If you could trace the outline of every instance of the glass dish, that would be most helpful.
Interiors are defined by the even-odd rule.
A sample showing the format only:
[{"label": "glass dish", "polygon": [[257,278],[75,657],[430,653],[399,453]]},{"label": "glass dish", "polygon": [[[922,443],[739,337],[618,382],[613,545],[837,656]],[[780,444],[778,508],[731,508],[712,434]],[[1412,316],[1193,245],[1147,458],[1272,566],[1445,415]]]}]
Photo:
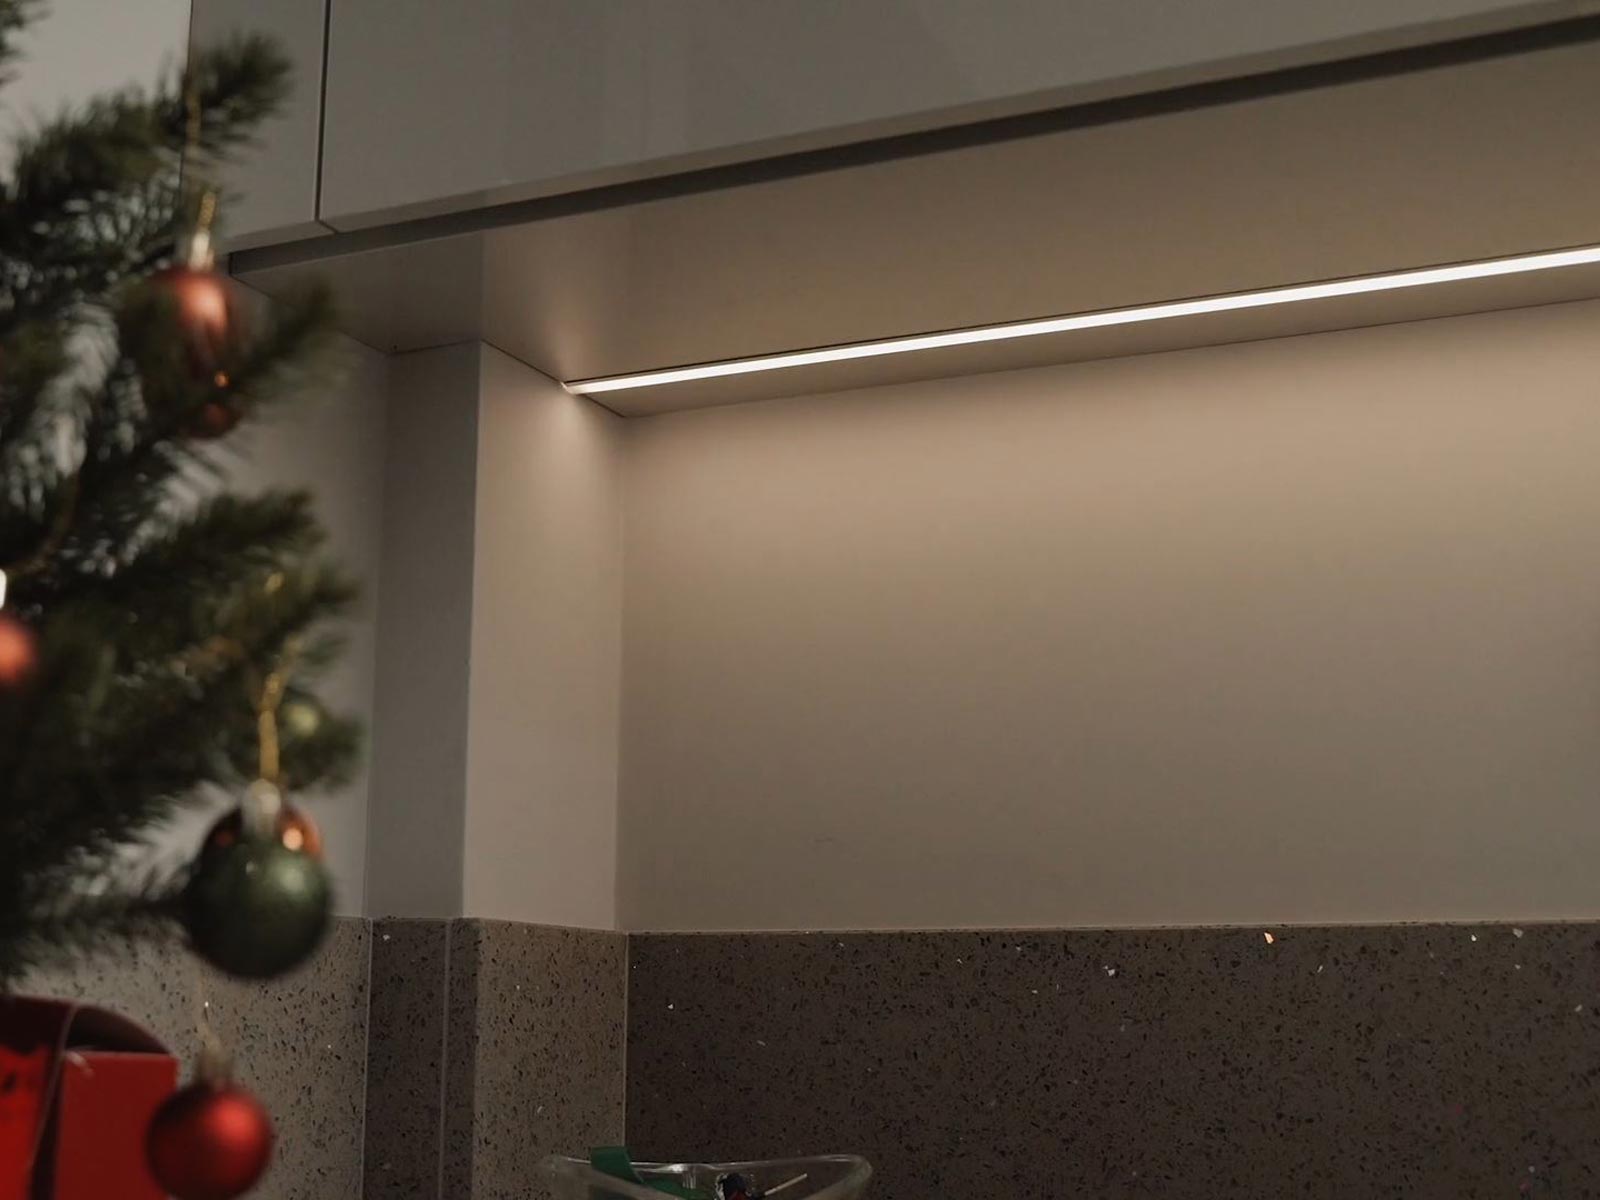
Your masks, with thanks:
[{"label": "glass dish", "polygon": [[[733,1163],[634,1163],[637,1174],[646,1181],[657,1180],[687,1189],[714,1194],[717,1178],[731,1174],[743,1175],[753,1200],[760,1194],[771,1194],[774,1200],[853,1200],[861,1195],[871,1174],[870,1163],[857,1155],[825,1155],[808,1157]],[[542,1162],[539,1168],[558,1200],[672,1200],[669,1193],[600,1172],[586,1160],[553,1154]]]}]

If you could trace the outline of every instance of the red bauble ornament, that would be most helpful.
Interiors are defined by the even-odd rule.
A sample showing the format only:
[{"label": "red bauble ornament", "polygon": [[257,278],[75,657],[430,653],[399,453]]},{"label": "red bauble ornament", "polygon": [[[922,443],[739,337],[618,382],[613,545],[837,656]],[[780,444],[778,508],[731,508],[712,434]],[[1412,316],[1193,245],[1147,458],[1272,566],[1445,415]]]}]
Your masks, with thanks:
[{"label": "red bauble ornament", "polygon": [[[323,859],[323,845],[320,831],[312,819],[300,809],[285,802],[279,810],[275,824],[275,837],[286,849],[305,853],[319,860]],[[229,848],[240,841],[244,826],[243,809],[235,808],[214,822],[202,845],[201,854],[205,855]]]},{"label": "red bauble ornament", "polygon": [[37,640],[32,630],[25,624],[11,615],[0,611],[0,688],[16,687],[27,681],[37,664]]},{"label": "red bauble ornament", "polygon": [[149,1167],[158,1184],[178,1200],[230,1200],[248,1191],[261,1177],[270,1159],[274,1135],[267,1112],[251,1093],[233,1083],[199,1081],[177,1091],[165,1102],[152,1118],[145,1141]]},{"label": "red bauble ornament", "polygon": [[[202,404],[184,423],[184,431],[189,437],[202,440],[219,438],[230,432],[240,421],[242,414],[237,404],[221,399],[214,399]],[[222,372],[217,372],[215,381],[220,389],[227,386],[227,376]]]},{"label": "red bauble ornament", "polygon": [[226,280],[211,268],[189,265],[178,265],[163,269],[151,277],[151,284],[169,297],[175,309],[189,359],[197,377],[213,379],[225,361],[236,337],[237,327],[233,303]]}]

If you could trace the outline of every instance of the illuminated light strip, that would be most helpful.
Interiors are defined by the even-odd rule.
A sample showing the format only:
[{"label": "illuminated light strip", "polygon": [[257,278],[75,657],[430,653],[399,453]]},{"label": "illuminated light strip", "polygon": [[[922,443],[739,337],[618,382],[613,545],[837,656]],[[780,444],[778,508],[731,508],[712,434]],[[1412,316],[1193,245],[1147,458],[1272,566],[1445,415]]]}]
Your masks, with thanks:
[{"label": "illuminated light strip", "polygon": [[853,360],[1224,312],[1503,276],[1600,263],[1599,245],[1566,250],[1317,283],[1035,320],[745,358],[668,369],[566,382],[564,386],[572,393],[590,395]]}]

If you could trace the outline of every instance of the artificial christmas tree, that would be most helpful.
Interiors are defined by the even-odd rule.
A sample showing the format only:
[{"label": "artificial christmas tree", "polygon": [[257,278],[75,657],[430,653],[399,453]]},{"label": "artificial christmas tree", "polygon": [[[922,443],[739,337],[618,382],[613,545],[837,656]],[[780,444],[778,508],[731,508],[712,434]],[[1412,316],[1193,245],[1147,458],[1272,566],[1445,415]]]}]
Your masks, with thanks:
[{"label": "artificial christmas tree", "polygon": [[[33,966],[186,929],[193,947],[221,970],[261,978],[292,968],[310,953],[328,920],[329,889],[314,825],[283,798],[303,787],[336,785],[354,762],[360,730],[318,704],[313,686],[339,650],[334,623],[353,601],[353,586],[326,558],[307,495],[278,491],[243,497],[224,490],[226,438],[306,378],[331,330],[331,304],[320,290],[284,302],[248,329],[211,259],[217,164],[275,109],[286,88],[286,63],[267,42],[242,38],[193,57],[185,76],[149,94],[129,90],[91,102],[21,137],[0,194],[0,994],[16,986]],[[157,864],[144,840],[176,811],[220,787],[241,798],[193,863]],[[0,0],[0,72],[13,58],[17,36],[43,10],[36,0]],[[9,1053],[31,1053],[14,1029]],[[0,1046],[7,1046],[6,1010],[0,1003]]]}]

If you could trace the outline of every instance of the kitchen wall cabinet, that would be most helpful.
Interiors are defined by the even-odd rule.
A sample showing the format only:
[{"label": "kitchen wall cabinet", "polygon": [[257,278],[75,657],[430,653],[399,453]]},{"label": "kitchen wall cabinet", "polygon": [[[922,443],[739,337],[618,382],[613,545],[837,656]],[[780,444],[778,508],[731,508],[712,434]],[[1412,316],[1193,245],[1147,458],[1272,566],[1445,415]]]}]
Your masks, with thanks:
[{"label": "kitchen wall cabinet", "polygon": [[302,71],[292,105],[236,178],[247,199],[234,218],[241,245],[316,233],[315,221],[343,230],[809,148],[1459,36],[1595,11],[1589,0],[1222,0],[1198,6],[1186,0],[609,0],[284,0],[267,6],[244,0],[196,0],[196,37],[247,24],[281,36]]},{"label": "kitchen wall cabinet", "polygon": [[239,152],[222,177],[232,199],[225,209],[227,245],[235,249],[305,238],[327,232],[317,219],[318,187],[321,164],[322,93],[327,0],[276,0],[266,4],[253,0],[194,0],[189,44],[202,47],[236,34],[252,32],[271,36],[288,56],[292,68],[291,89],[281,112],[262,127],[253,144]]}]

